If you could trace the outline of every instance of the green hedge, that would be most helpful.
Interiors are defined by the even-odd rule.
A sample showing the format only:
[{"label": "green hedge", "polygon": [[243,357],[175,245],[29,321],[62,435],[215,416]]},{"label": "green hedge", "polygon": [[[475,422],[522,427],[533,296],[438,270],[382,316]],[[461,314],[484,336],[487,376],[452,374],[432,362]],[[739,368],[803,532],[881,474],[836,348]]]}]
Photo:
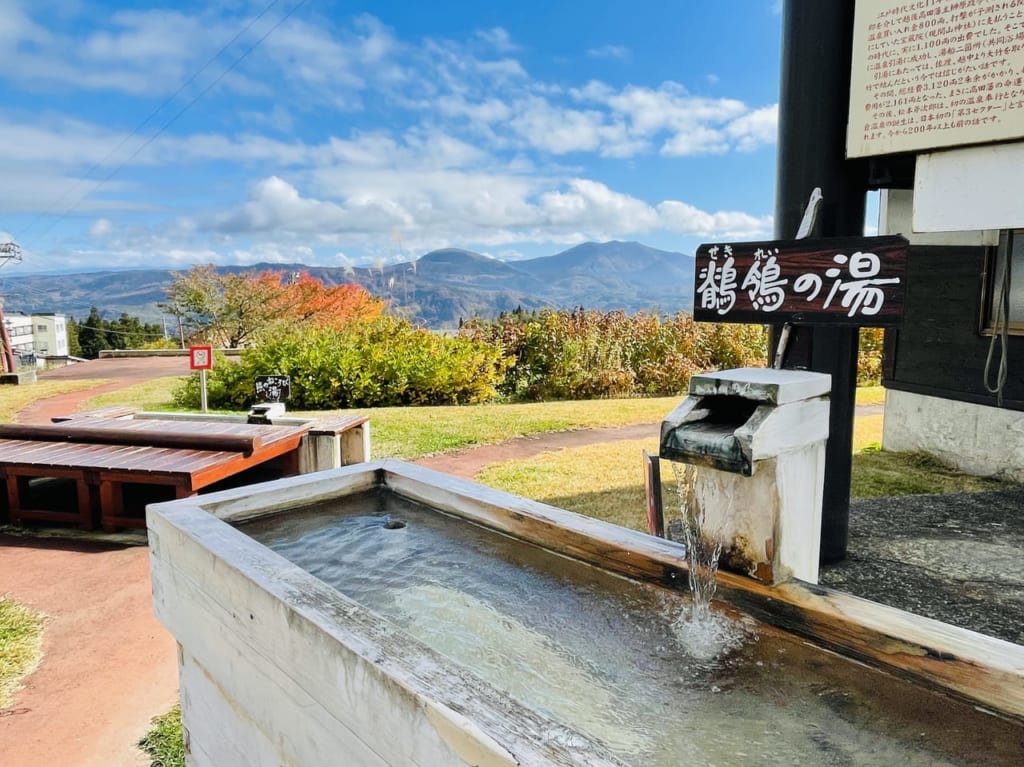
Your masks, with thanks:
[{"label": "green hedge", "polygon": [[[218,409],[246,409],[254,402],[254,380],[257,375],[280,374],[291,377],[290,408],[315,409],[481,403],[497,397],[519,401],[677,395],[685,392],[692,373],[766,364],[767,332],[761,325],[695,323],[690,315],[586,311],[570,311],[516,312],[487,321],[475,319],[463,324],[455,338],[434,333],[392,316],[353,322],[340,332],[298,328],[243,352],[239,364],[220,359],[208,376],[208,405]],[[862,383],[878,380],[881,357],[882,331],[863,331],[859,376]],[[177,405],[193,409],[199,405],[199,378],[193,375],[174,393]]]},{"label": "green hedge", "polygon": [[[414,405],[473,404],[492,399],[509,363],[497,346],[469,339],[445,337],[411,325],[407,320],[384,316],[368,322],[354,322],[340,332],[298,329],[243,352],[238,364],[219,359],[208,375],[208,403],[211,408],[245,409],[254,402],[254,380],[257,375],[288,375],[291,380],[291,394],[288,404],[292,409],[325,409]],[[175,391],[175,404],[193,409],[199,405],[199,380],[196,374]]]}]

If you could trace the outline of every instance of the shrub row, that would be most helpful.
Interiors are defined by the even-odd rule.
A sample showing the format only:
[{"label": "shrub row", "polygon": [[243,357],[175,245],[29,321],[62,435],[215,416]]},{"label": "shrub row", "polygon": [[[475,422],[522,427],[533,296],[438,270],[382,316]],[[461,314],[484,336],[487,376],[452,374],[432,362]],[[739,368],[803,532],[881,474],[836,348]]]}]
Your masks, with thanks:
[{"label": "shrub row", "polygon": [[[220,359],[208,376],[208,402],[212,408],[245,409],[253,402],[255,376],[272,374],[289,375],[291,383],[289,406],[295,409],[324,409],[412,405],[475,404],[494,398],[508,364],[498,347],[469,339],[445,337],[414,326],[406,320],[385,316],[369,321],[356,321],[339,331],[323,329],[295,330],[267,340],[258,347],[244,350],[237,365]],[[175,402],[181,407],[197,407],[200,398],[198,377],[193,376],[175,391]]]},{"label": "shrub row", "polygon": [[498,390],[507,398],[521,400],[586,399],[603,397],[668,396],[685,391],[691,374],[706,370],[765,364],[767,336],[763,327],[755,325],[710,325],[696,322],[685,313],[668,316],[646,313],[628,314],[622,311],[601,312],[578,309],[571,312],[546,310],[534,313],[514,312],[490,321],[475,319],[461,325],[459,337],[499,346],[513,362]]},{"label": "shrub row", "polygon": [[[298,410],[414,405],[475,404],[499,397],[522,401],[676,395],[685,392],[691,375],[706,370],[765,365],[767,336],[764,326],[696,323],[689,315],[585,311],[571,311],[516,312],[487,321],[475,319],[463,324],[455,338],[433,333],[391,315],[352,323],[339,330],[296,327],[243,352],[240,363],[219,362],[208,376],[208,402],[214,408],[245,409],[254,401],[254,380],[257,375],[280,374],[291,377],[290,407]],[[881,331],[862,331],[859,383],[878,383],[881,363]],[[177,405],[194,408],[199,404],[199,378],[193,375],[174,393]]]}]

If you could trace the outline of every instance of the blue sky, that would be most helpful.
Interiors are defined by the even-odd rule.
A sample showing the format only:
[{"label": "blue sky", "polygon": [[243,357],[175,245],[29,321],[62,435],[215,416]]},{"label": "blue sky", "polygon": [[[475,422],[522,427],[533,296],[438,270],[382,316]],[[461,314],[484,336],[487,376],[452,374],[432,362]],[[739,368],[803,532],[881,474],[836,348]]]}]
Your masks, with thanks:
[{"label": "blue sky", "polygon": [[0,0],[0,151],[5,183],[0,186],[0,243],[12,238],[23,248],[24,261],[4,267],[6,275],[60,269],[147,267],[183,268],[196,263],[300,262],[328,265],[362,265],[414,258],[440,246],[464,247],[506,259],[549,255],[586,240],[634,239],[659,248],[692,252],[701,241],[771,236],[781,16],[778,0],[731,0],[719,3],[657,1],[433,3],[387,0],[365,3],[324,0],[224,0],[204,3],[90,2],[75,0]]}]

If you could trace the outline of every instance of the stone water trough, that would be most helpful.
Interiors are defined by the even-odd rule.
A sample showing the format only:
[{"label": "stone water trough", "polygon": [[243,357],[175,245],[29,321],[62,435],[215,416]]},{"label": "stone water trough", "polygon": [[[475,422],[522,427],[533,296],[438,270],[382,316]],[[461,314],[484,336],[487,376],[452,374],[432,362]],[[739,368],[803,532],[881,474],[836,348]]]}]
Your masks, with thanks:
[{"label": "stone water trough", "polygon": [[191,765],[381,766],[506,765],[853,764],[1020,764],[1024,733],[1024,648],[794,579],[773,585],[738,574],[720,573],[718,610],[733,617],[745,639],[708,653],[682,636],[677,619],[687,600],[682,546],[401,462],[386,459],[148,507],[154,609],[178,641],[183,719]]}]

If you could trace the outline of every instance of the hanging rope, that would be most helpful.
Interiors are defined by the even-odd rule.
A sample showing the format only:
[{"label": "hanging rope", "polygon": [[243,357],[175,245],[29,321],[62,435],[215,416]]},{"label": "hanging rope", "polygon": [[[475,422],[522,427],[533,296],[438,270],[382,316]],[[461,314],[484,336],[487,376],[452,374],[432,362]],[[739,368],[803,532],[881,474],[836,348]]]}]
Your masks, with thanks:
[{"label": "hanging rope", "polygon": [[[1005,250],[1006,256],[1001,276],[996,287],[997,295],[994,307],[993,330],[984,371],[984,386],[989,393],[996,395],[997,406],[1002,408],[1003,400],[1003,393],[1007,377],[1009,308],[1010,270],[1010,256],[1012,252],[1012,235]],[[990,385],[991,369],[997,338],[1000,342],[1001,348],[1000,361],[994,386]]]}]

